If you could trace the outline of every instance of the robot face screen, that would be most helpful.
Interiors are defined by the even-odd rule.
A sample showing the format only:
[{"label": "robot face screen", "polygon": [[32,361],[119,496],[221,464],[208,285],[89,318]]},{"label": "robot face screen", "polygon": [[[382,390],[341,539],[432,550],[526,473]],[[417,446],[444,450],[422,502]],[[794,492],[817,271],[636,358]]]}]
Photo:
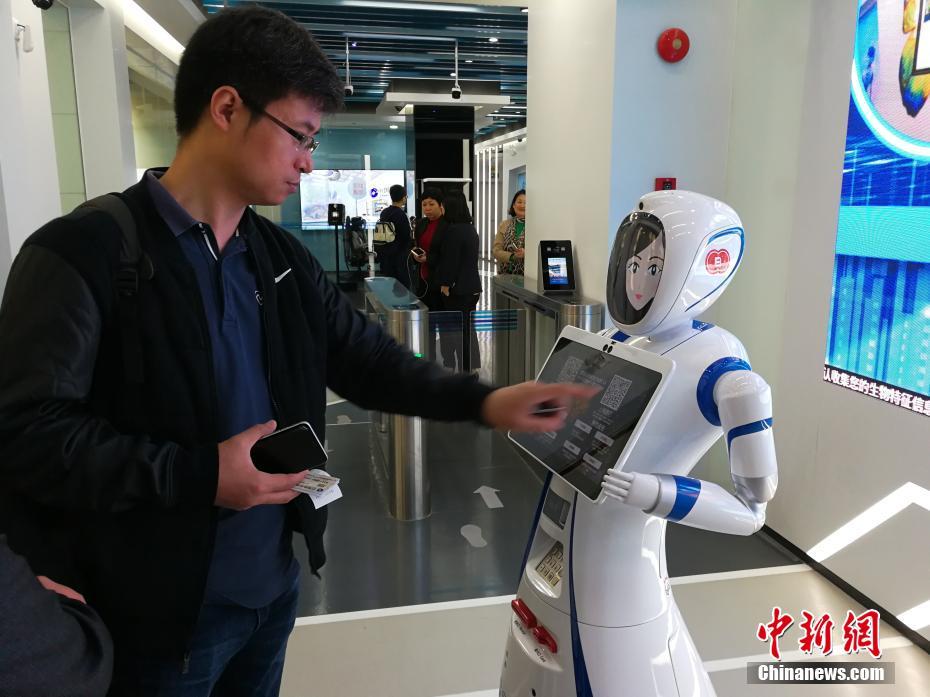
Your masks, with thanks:
[{"label": "robot face screen", "polygon": [[634,212],[622,222],[617,232],[610,259],[608,282],[608,304],[612,317],[623,324],[632,325],[642,320],[648,312],[656,295],[665,262],[665,235],[663,225],[657,217],[648,213]]}]

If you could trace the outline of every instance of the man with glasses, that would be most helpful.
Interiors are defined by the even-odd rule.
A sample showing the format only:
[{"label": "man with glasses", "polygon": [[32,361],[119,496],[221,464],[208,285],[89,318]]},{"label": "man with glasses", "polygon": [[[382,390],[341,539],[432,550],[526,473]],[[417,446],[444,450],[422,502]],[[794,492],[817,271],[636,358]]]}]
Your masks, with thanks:
[{"label": "man with glasses", "polygon": [[476,420],[497,428],[555,431],[563,416],[535,414],[540,403],[565,403],[590,392],[568,386],[528,384],[497,390],[415,358],[353,308],[299,241],[250,209],[251,204],[276,205],[298,190],[301,173],[311,172],[322,116],[341,107],[342,82],[308,31],[279,13],[256,6],[221,11],[199,26],[183,54],[176,80],[177,155],[167,170],[152,170],[121,195],[135,222],[145,261],[129,270],[121,263],[122,227],[105,211],[85,208],[50,222],[27,240],[12,267],[0,315],[0,530],[36,570],[80,591],[108,623],[116,645],[112,695],[257,696],[278,694],[288,633],[296,614],[298,567],[291,548],[291,530],[304,534],[314,575],[323,564],[326,514],[292,489],[305,474],[268,474],[255,469],[249,454],[253,444],[279,427],[308,420],[323,439],[326,386],[363,407],[448,420]]}]

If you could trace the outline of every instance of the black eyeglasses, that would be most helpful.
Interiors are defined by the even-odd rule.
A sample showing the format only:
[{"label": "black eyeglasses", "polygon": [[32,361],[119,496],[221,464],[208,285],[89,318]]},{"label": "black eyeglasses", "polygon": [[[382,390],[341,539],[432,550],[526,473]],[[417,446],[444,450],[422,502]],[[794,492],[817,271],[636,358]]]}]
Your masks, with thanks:
[{"label": "black eyeglasses", "polygon": [[318,147],[320,143],[313,137],[303,133],[289,126],[263,109],[257,107],[243,98],[243,102],[250,110],[267,118],[295,139],[297,148],[311,155]]}]

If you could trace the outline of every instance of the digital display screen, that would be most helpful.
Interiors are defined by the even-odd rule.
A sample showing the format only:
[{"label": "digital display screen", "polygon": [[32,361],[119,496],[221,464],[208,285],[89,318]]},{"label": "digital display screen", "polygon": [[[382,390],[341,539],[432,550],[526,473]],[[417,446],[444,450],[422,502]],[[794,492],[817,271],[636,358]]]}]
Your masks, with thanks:
[{"label": "digital display screen", "polygon": [[832,294],[823,377],[827,382],[923,415],[930,415],[930,192],[930,74],[930,20],[927,1],[879,0],[859,3],[857,34],[851,75],[847,133],[837,234]]},{"label": "digital display screen", "polygon": [[310,173],[301,175],[300,184],[301,224],[327,223],[327,212],[329,203],[344,203],[346,219],[353,217],[363,217],[371,225],[378,221],[381,210],[392,204],[389,190],[392,185],[405,185],[405,170],[315,170]]},{"label": "digital display screen", "polygon": [[567,382],[599,386],[602,391],[586,403],[579,403],[567,417],[562,430],[546,433],[511,433],[510,438],[526,450],[548,468],[563,478],[588,498],[596,500],[600,494],[602,480],[607,470],[617,462],[662,379],[662,373],[563,337],[559,339],[538,380],[545,383]]},{"label": "digital display screen", "polygon": [[547,261],[547,269],[549,276],[549,280],[550,284],[560,286],[568,285],[568,276],[567,259],[564,257],[550,257]]},{"label": "digital display screen", "polygon": [[542,240],[540,244],[541,273],[544,291],[571,292],[575,290],[575,282],[573,258],[573,248],[571,240]]}]

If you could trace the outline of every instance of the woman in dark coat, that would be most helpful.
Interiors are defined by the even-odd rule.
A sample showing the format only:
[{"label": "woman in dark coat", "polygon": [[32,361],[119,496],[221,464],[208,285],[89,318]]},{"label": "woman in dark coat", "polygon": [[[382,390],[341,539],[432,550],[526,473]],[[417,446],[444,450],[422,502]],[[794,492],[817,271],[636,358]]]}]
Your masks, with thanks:
[{"label": "woman in dark coat", "polygon": [[439,288],[441,309],[445,311],[457,311],[462,313],[462,340],[456,332],[448,332],[440,335],[440,346],[445,367],[455,369],[457,354],[459,370],[476,372],[480,365],[477,337],[472,320],[472,314],[477,306],[482,289],[478,269],[479,238],[464,196],[461,192],[452,192],[445,196],[443,217],[447,225],[433,240],[428,258],[429,274]]}]

